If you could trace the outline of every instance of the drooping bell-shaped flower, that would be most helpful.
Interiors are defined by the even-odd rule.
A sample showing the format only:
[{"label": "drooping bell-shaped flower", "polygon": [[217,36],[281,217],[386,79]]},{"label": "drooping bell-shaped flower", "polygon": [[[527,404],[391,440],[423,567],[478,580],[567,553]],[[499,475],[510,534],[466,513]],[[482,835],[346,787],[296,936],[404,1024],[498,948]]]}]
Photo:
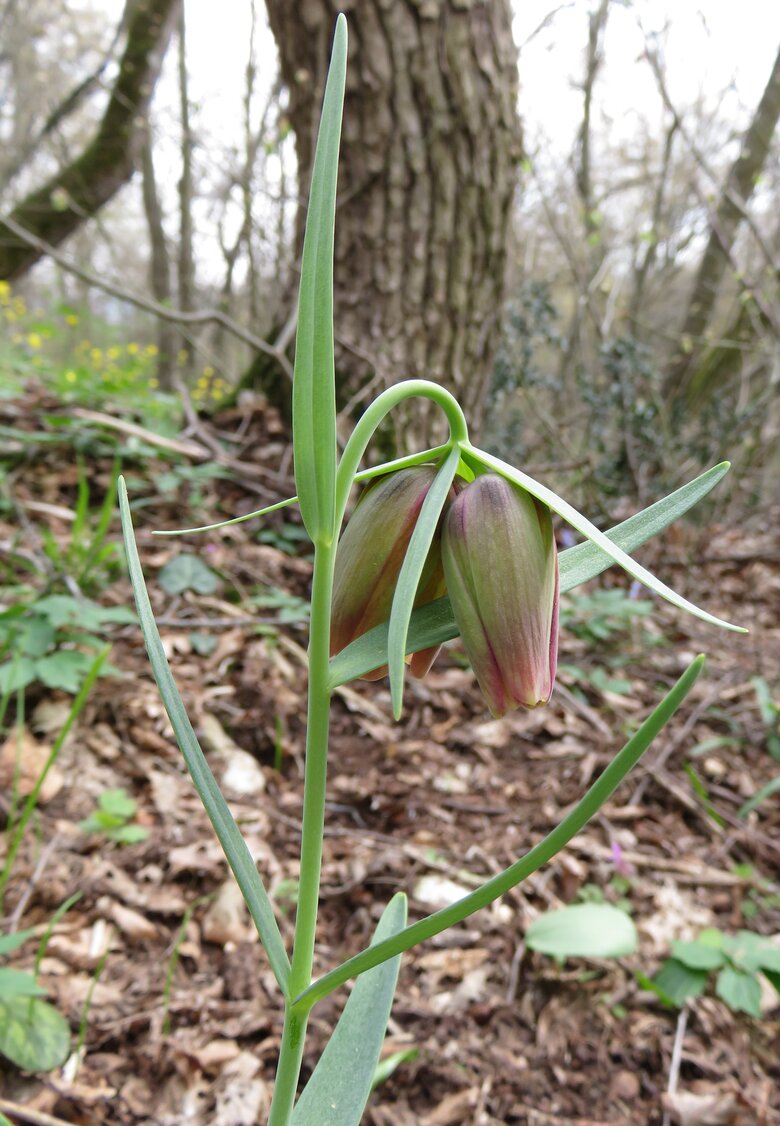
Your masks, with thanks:
[{"label": "drooping bell-shaped flower", "polygon": [[[423,503],[436,475],[436,467],[426,465],[404,469],[377,479],[363,493],[341,538],[336,555],[331,622],[331,655],[335,655],[362,634],[388,620],[397,581],[412,534]],[[441,561],[440,535],[437,530],[419,584],[414,606],[419,606],[441,597],[446,592]],[[411,671],[417,677],[425,676],[438,651],[438,646],[412,654]],[[365,679],[380,679],[388,670],[384,666],[366,674]]]},{"label": "drooping bell-shaped flower", "polygon": [[485,473],[464,488],[450,506],[443,525],[442,560],[453,611],[469,659],[492,714],[498,717],[519,706],[533,708],[550,700],[557,664],[558,622],[558,561],[550,510],[526,492],[499,475]]}]

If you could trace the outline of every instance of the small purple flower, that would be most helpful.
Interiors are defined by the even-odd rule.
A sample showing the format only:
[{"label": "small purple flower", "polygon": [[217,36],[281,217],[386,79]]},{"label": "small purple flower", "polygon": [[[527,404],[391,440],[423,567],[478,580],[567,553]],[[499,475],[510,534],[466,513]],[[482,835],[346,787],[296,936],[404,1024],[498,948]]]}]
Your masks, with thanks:
[{"label": "small purple flower", "polygon": [[558,621],[558,560],[550,510],[526,492],[499,475],[484,474],[465,487],[451,505],[445,518],[442,540],[442,559],[449,595],[466,652],[492,714],[497,718],[519,706],[533,708],[550,700],[557,666]]},{"label": "small purple flower", "polygon": [[612,858],[615,869],[619,874],[627,878],[635,875],[636,870],[632,864],[625,859],[622,849],[617,841],[612,841],[611,848]]}]

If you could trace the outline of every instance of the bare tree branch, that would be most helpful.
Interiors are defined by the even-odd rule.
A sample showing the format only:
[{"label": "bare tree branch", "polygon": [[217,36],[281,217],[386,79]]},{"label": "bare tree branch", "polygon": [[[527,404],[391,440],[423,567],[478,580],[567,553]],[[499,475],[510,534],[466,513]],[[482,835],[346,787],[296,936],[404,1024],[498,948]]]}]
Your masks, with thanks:
[{"label": "bare tree branch", "polygon": [[61,254],[54,247],[19,225],[11,217],[2,221],[18,239],[28,244],[38,252],[39,257],[48,256],[64,270],[78,278],[86,284],[164,320],[183,325],[217,324],[238,339],[275,360],[288,378],[292,381],[292,367],[284,351],[262,339],[236,322],[221,310],[211,309],[196,311],[175,310],[134,293],[81,268]]},{"label": "bare tree branch", "polygon": [[[23,199],[11,212],[10,220],[54,247],[59,245],[88,218],[96,214],[132,176],[135,166],[138,125],[149,105],[159,73],[172,19],[182,0],[136,0],[128,26],[126,43],[108,105],[95,135],[80,154],[46,183]],[[5,219],[0,219],[0,274],[0,278],[10,280],[23,274],[39,260],[43,253],[28,241],[7,237],[15,231]]]}]

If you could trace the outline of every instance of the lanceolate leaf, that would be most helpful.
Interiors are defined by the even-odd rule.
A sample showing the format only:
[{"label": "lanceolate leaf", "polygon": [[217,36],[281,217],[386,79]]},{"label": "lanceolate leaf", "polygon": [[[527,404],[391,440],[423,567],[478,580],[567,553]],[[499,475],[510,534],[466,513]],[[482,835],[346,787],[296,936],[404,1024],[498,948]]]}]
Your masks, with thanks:
[{"label": "lanceolate leaf", "polygon": [[[706,495],[728,470],[728,462],[714,467],[660,501],[609,530],[605,535],[625,552],[633,551],[681,516]],[[388,627],[386,623],[363,635],[331,660],[331,683],[335,686],[356,678],[386,662]],[[459,635],[449,600],[445,597],[413,611],[406,643],[406,653],[438,645]],[[594,577],[613,564],[615,560],[590,541],[562,551],[559,556],[560,588],[562,593]]]},{"label": "lanceolate leaf", "polygon": [[[357,981],[331,1037],[293,1112],[291,1126],[359,1126],[371,1089],[395,991],[400,964],[400,955],[368,972]],[[406,897],[400,892],[388,904],[376,929],[373,942],[378,942],[390,937],[402,929],[406,922]]]},{"label": "lanceolate leaf", "polygon": [[424,501],[398,577],[390,615],[388,638],[388,660],[393,708],[396,719],[400,717],[402,702],[405,667],[404,659],[410,618],[419,583],[443,508],[458,467],[460,456],[458,448],[453,446],[444,464],[439,469]]},{"label": "lanceolate leaf", "polygon": [[602,551],[608,555],[632,577],[675,606],[708,623],[736,632],[748,632],[741,627],[736,626],[704,611],[675,592],[645,568],[636,562],[585,517],[554,492],[502,460],[473,447],[469,452],[473,459],[519,485],[549,507]]},{"label": "lanceolate leaf", "polygon": [[699,656],[689,666],[673,687],[560,824],[526,854],[476,890],[455,903],[407,927],[397,935],[366,949],[309,986],[294,1002],[312,1005],[351,978],[455,925],[500,897],[535,872],[562,849],[598,811],[637,762],[655,737],[663,728],[688,694],[699,675],[704,662],[703,656]]},{"label": "lanceolate leaf", "polygon": [[251,856],[200,747],[169,667],[147,592],[134,535],[125,481],[120,476],[118,492],[123,533],[129,572],[148,655],[156,681],[180,748],[196,788],[237,881],[267,953],[271,967],[280,986],[285,993],[289,971],[289,962],[269,898]]},{"label": "lanceolate leaf", "polygon": [[295,477],[301,511],[306,530],[314,542],[332,540],[335,534],[336,423],[333,335],[333,256],[338,158],[347,59],[347,25],[342,13],[337,21],[314,161],[302,257],[293,387],[293,436]]},{"label": "lanceolate leaf", "polygon": [[[692,481],[605,533],[614,544],[628,552],[657,535],[705,496],[729,472],[730,462],[723,462],[708,470]],[[569,589],[596,576],[613,565],[614,560],[592,541],[588,540],[563,552],[560,558],[562,590]]]}]

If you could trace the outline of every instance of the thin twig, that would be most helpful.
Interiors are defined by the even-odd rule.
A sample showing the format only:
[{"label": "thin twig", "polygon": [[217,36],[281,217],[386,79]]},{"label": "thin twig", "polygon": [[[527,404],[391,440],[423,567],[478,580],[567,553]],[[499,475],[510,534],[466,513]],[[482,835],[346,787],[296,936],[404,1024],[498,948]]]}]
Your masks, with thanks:
[{"label": "thin twig", "polygon": [[[687,1006],[684,1006],[679,1013],[674,1043],[671,1057],[669,1077],[667,1088],[667,1094],[672,1097],[676,1092],[679,1076],[684,1038],[687,1026],[688,1014]],[[664,1111],[664,1116],[662,1126],[671,1126],[671,1116],[669,1108]]]},{"label": "thin twig", "polygon": [[31,896],[53,852],[61,846],[61,839],[56,834],[45,846],[40,855],[34,871],[26,882],[25,889],[9,919],[8,928],[9,933],[15,933]]},{"label": "thin twig", "polygon": [[68,1126],[67,1121],[21,1105],[6,1099],[0,1098],[0,1111],[7,1115],[13,1115],[22,1123],[26,1123],[32,1126]]}]

